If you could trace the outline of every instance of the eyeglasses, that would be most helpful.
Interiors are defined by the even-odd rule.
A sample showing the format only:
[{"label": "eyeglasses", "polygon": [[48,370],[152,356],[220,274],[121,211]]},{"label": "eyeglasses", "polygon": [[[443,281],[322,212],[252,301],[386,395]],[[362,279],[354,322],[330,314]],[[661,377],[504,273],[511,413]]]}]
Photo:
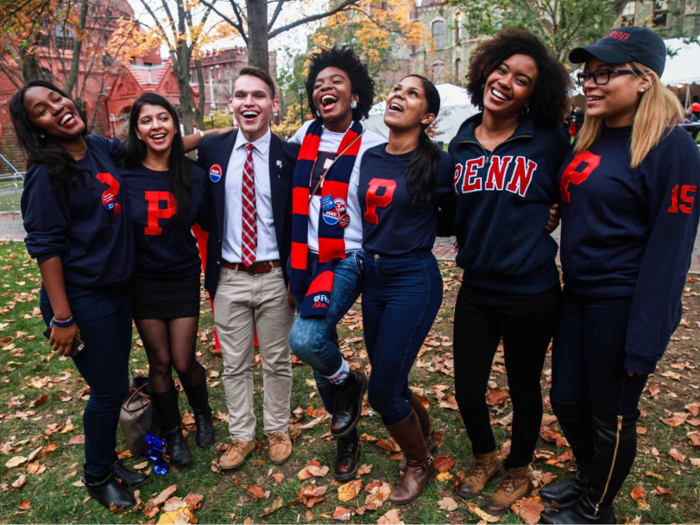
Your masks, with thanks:
[{"label": "eyeglasses", "polygon": [[596,85],[604,85],[609,82],[611,74],[637,74],[637,71],[626,69],[600,69],[591,73],[585,72],[578,73],[577,78],[578,84],[582,87],[588,79],[593,79]]}]

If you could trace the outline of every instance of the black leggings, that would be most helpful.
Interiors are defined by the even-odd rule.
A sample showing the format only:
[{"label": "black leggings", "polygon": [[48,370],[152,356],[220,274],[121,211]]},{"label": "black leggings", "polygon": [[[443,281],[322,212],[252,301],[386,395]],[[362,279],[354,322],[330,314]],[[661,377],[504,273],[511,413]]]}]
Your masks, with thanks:
[{"label": "black leggings", "polygon": [[168,390],[172,383],[172,366],[176,369],[181,381],[188,385],[197,385],[204,377],[204,368],[197,362],[195,351],[199,317],[188,317],[171,319],[144,319],[136,320],[136,325],[147,353],[149,364],[149,389],[154,392],[163,392]]},{"label": "black leggings", "polygon": [[523,295],[494,292],[463,283],[458,295],[455,311],[454,334],[454,356],[456,400],[475,454],[493,452],[496,448],[485,397],[494,356],[502,337],[510,398],[513,404],[512,443],[505,465],[506,469],[522,467],[531,463],[539,433],[542,416],[542,400],[540,378],[547,349],[558,321],[561,291],[558,285],[542,293]]}]

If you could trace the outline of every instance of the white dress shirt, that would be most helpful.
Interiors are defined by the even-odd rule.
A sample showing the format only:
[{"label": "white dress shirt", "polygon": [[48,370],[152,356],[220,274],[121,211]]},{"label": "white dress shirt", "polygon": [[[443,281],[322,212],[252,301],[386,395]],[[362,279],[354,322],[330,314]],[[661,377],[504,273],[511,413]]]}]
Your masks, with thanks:
[{"label": "white dress shirt", "polygon": [[[253,160],[255,187],[255,198],[257,217],[257,231],[256,262],[279,260],[279,254],[275,232],[272,205],[269,166],[269,151],[271,140],[271,133],[269,129],[266,134],[254,142]],[[242,262],[241,247],[242,223],[242,176],[247,154],[245,147],[248,141],[240,130],[237,134],[236,141],[230,157],[225,180],[225,201],[224,230],[222,250],[223,259],[232,263]]]},{"label": "white dress shirt", "polygon": [[[347,213],[350,219],[350,223],[344,231],[345,252],[361,250],[363,237],[362,228],[362,218],[358,195],[360,176],[360,167],[363,154],[368,149],[388,141],[370,130],[366,130],[361,138],[361,145],[351,174],[347,200]],[[318,225],[320,217],[320,196],[314,195],[311,200],[309,207],[308,238],[308,246],[311,252],[318,253]],[[345,134],[331,131],[323,127],[318,151],[337,153],[342,140]],[[306,131],[313,121],[307,121],[288,142],[302,145]]]}]

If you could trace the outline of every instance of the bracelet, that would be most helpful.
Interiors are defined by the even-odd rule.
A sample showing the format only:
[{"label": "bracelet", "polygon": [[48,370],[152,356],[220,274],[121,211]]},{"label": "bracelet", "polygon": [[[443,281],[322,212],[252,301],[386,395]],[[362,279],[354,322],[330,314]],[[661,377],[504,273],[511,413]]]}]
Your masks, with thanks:
[{"label": "bracelet", "polygon": [[203,139],[205,135],[204,131],[203,130],[199,130],[199,133],[200,139]]},{"label": "bracelet", "polygon": [[53,317],[50,323],[51,326],[55,326],[63,328],[64,327],[68,327],[74,324],[74,319],[72,315],[68,320],[64,321],[57,321],[55,317]]}]

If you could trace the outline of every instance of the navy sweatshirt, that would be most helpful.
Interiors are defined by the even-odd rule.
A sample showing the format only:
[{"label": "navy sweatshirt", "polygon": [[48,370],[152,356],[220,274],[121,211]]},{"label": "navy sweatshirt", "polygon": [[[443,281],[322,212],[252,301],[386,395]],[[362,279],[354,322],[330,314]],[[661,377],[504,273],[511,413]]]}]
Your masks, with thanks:
[{"label": "navy sweatshirt", "polygon": [[454,170],[454,163],[451,155],[442,151],[438,164],[435,187],[430,204],[424,205],[416,205],[412,203],[407,184],[406,171],[414,152],[397,155],[386,153],[386,143],[367,150],[363,157],[360,170],[360,182],[358,195],[363,216],[363,248],[370,252],[388,256],[399,256],[432,249],[438,230],[439,207],[451,216],[454,206],[454,193],[452,187],[452,177]]},{"label": "navy sweatshirt", "polygon": [[134,245],[133,233],[129,221],[128,204],[115,163],[120,160],[124,144],[116,139],[111,141],[102,136],[88,135],[86,139],[88,150],[86,156],[76,163],[85,171],[76,173],[76,181],[66,180],[56,188],[52,188],[47,166],[42,164],[32,166],[27,172],[21,202],[24,225],[27,235],[25,242],[30,257],[37,258],[39,265],[55,256],[61,256],[65,284],[94,288],[125,285],[130,277],[133,269]]},{"label": "navy sweatshirt", "polygon": [[528,117],[522,120],[511,137],[496,147],[493,152],[485,150],[476,138],[474,130],[483,121],[481,112],[465,121],[448,147],[455,160],[454,186],[457,197],[455,224],[458,248],[457,263],[464,271],[464,281],[478,287],[494,291],[518,294],[532,294],[542,292],[558,284],[559,278],[555,260],[558,245],[545,230],[551,205],[558,201],[558,170],[569,146],[569,140],[559,127],[545,128],[537,126]]},{"label": "navy sweatshirt", "polygon": [[206,215],[205,204],[205,195],[207,187],[207,177],[205,171],[189,160],[191,195],[188,216],[175,216],[177,205],[170,190],[168,171],[155,171],[140,165],[134,168],[120,167],[120,173],[125,183],[136,243],[135,268],[134,273],[136,277],[156,279],[169,279],[199,275],[201,267],[200,257],[195,238],[191,231],[192,224],[202,215]]},{"label": "navy sweatshirt", "polygon": [[560,185],[562,214],[561,259],[565,285],[578,294],[592,298],[632,297],[632,306],[627,329],[626,348],[626,369],[637,373],[652,373],[658,360],[662,357],[679,319],[681,296],[690,262],[697,229],[700,210],[696,204],[700,182],[700,154],[690,135],[680,127],[671,130],[649,154],[640,166],[634,169],[630,168],[630,151],[631,127],[619,128],[603,128],[601,136],[590,151],[568,154],[563,165]]}]

